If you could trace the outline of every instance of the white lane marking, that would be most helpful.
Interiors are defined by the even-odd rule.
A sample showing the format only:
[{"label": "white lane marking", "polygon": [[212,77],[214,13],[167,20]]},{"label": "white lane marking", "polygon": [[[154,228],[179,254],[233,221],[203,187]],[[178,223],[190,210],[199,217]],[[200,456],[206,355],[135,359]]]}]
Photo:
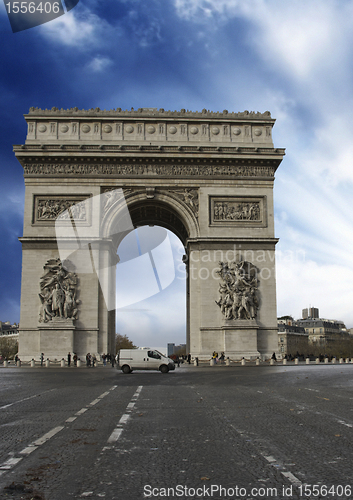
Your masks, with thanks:
[{"label": "white lane marking", "polygon": [[353,428],[353,425],[351,424],[349,424],[341,420],[337,420],[337,422],[347,427],[352,428]]},{"label": "white lane marking", "polygon": [[290,472],[281,472],[281,474],[289,480],[292,484],[296,486],[300,486],[302,483],[299,479]]},{"label": "white lane marking", "polygon": [[[45,434],[19,452],[19,454],[27,456],[58,433],[66,427],[62,426],[59,426],[54,428],[50,431]],[[70,417],[64,422],[70,423],[76,420],[77,416],[81,415],[87,411],[89,407],[98,403],[104,397],[111,391],[118,387],[114,385],[110,390],[104,393],[98,398],[89,404],[88,407],[83,408],[77,412],[76,412],[75,416]],[[0,476],[9,470],[24,458],[23,456],[18,458],[12,457],[10,458],[0,466]],[[38,394],[4,406],[0,408],[3,409],[18,403],[31,399],[41,395]],[[57,389],[52,389],[44,392],[51,392]]]},{"label": "white lane marking", "polygon": [[45,434],[40,438],[33,442],[33,445],[38,446],[42,445],[52,437],[63,429],[64,429],[64,426],[59,426],[57,427],[52,429],[52,430]]},{"label": "white lane marking", "polygon": [[84,413],[89,409],[87,408],[83,408],[76,413],[74,414],[76,415],[80,415]]},{"label": "white lane marking", "polygon": [[112,433],[108,439],[108,443],[116,442],[119,438],[124,429],[120,428],[116,428]]},{"label": "white lane marking", "polygon": [[[130,418],[130,413],[126,413],[121,416],[116,428],[113,431],[109,437],[107,442],[109,443],[113,443],[117,441],[120,437],[123,431],[122,425],[126,424],[129,418]],[[130,401],[127,406],[126,408],[126,412],[131,412],[135,405],[135,403]],[[136,400],[139,396],[143,387],[144,386],[139,386],[134,395],[134,396]],[[108,447],[104,447],[102,451],[103,451],[110,448]]]},{"label": "white lane marking", "polygon": [[128,420],[130,417],[130,415],[129,414],[125,414],[120,418],[119,423],[120,424],[126,424]]},{"label": "white lane marking", "polygon": [[34,451],[39,447],[37,446],[29,445],[29,446],[20,451],[19,453],[24,455],[28,455]]},{"label": "white lane marking", "polygon": [[40,396],[48,392],[51,392],[57,389],[50,389],[52,390],[45,391],[42,393],[41,393],[28,397],[0,407],[0,410],[8,408],[16,404],[32,399]]},{"label": "white lane marking", "polygon": [[13,458],[10,458],[5,462],[1,465],[0,464],[0,469],[4,470],[8,470],[10,469],[15,465],[22,460],[23,457],[16,458],[12,457]]},{"label": "white lane marking", "polygon": [[271,456],[264,456],[264,457],[268,462],[273,463],[278,461],[273,457]]},{"label": "white lane marking", "polygon": [[305,388],[305,390],[312,391],[313,392],[317,392],[317,393],[321,391],[310,388]]}]

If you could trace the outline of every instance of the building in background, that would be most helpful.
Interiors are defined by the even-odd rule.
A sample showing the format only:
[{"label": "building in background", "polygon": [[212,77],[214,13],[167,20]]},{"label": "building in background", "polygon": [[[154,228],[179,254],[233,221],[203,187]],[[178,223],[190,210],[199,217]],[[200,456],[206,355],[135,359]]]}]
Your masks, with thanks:
[{"label": "building in background", "polygon": [[278,319],[278,346],[279,352],[282,357],[296,354],[306,352],[308,348],[308,335],[303,327],[298,326],[294,325],[295,321],[291,316],[286,316]]},{"label": "building in background", "polygon": [[278,319],[278,348],[281,356],[298,353],[306,355],[318,350],[323,354],[337,350],[342,350],[344,344],[347,349],[347,342],[353,344],[353,339],[350,330],[347,329],[343,321],[331,319],[319,318],[319,308],[302,309],[302,319],[295,320],[290,316],[283,316]]},{"label": "building in background", "polygon": [[0,336],[3,337],[18,337],[18,332],[19,324],[15,324],[17,323],[12,324],[8,321],[4,322],[0,321]]},{"label": "building in background", "polygon": [[319,318],[319,310],[320,309],[311,307],[302,310],[302,319],[306,319],[310,318],[317,319]]},{"label": "building in background", "polygon": [[174,355],[176,354],[181,355],[186,354],[186,344],[182,344],[176,345],[173,343],[169,343],[168,342],[167,347],[168,356]]}]

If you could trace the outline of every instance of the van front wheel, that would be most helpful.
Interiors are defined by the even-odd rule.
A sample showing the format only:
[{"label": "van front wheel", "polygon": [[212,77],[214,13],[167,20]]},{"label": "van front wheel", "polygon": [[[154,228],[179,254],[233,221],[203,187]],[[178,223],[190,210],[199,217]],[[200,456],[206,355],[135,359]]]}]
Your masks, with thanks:
[{"label": "van front wheel", "polygon": [[160,371],[163,373],[168,373],[169,371],[169,369],[167,365],[163,365],[160,367]]},{"label": "van front wheel", "polygon": [[122,372],[125,374],[128,374],[132,372],[130,371],[132,371],[128,365],[124,365],[122,368]]}]

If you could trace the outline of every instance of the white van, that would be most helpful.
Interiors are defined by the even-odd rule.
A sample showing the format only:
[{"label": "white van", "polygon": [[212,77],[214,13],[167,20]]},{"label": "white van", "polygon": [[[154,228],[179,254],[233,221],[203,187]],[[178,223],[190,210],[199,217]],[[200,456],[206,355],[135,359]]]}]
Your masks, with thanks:
[{"label": "white van", "polygon": [[143,348],[139,349],[121,349],[118,354],[117,359],[117,365],[121,368],[122,372],[126,374],[130,373],[134,370],[158,370],[163,373],[167,373],[171,370],[175,370],[175,365],[172,359],[168,358],[158,351],[148,348]]}]

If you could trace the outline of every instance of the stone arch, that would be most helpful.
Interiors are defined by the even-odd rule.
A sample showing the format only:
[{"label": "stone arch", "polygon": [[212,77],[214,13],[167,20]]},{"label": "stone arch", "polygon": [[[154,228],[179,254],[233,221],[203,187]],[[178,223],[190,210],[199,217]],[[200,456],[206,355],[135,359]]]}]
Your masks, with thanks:
[{"label": "stone arch", "polygon": [[[24,360],[30,360],[41,352],[59,358],[74,350],[81,357],[88,352],[100,354],[114,348],[114,272],[117,247],[126,234],[142,224],[159,225],[174,232],[184,244],[186,251],[188,317],[187,322],[187,348],[191,355],[206,360],[214,350],[235,359],[271,356],[278,347],[276,311],[275,248],[273,201],[273,185],[275,173],[283,158],[285,149],[274,147],[271,131],[275,121],[268,112],[213,112],[169,111],[146,108],[131,111],[115,110],[68,110],[31,108],[26,117],[28,132],[25,144],[13,146],[16,156],[23,166],[26,189],[23,244],[21,313],[19,335],[19,356]],[[77,318],[42,321],[38,317],[39,298],[36,289],[43,275],[43,265],[60,257],[54,221],[71,205],[79,206],[75,223],[65,243],[70,251],[81,251],[91,272],[82,272],[78,278],[79,307]],[[245,300],[241,310],[234,290],[230,289],[228,298],[219,282],[220,265],[234,273],[236,263],[240,267],[250,251],[252,256],[250,260],[259,270],[261,303],[255,304],[256,295],[251,297],[239,284],[238,294]],[[257,307],[256,316],[248,318],[244,311],[249,303]],[[122,196],[109,196],[107,192],[119,189]],[[226,314],[230,307],[237,311],[237,315]],[[62,223],[71,225],[73,214]]]},{"label": "stone arch", "polygon": [[[103,219],[102,228],[102,237],[105,238],[113,237],[114,244],[118,246],[127,232],[141,225],[158,225],[167,229],[175,233],[186,247],[188,239],[198,238],[200,231],[197,216],[193,210],[184,202],[178,199],[176,195],[165,191],[154,193],[153,198],[146,197],[146,193],[142,192],[132,193],[125,195],[125,199],[121,198],[109,208]],[[121,225],[121,218],[126,216],[126,206],[131,218],[132,227],[123,232],[119,229]]]}]

